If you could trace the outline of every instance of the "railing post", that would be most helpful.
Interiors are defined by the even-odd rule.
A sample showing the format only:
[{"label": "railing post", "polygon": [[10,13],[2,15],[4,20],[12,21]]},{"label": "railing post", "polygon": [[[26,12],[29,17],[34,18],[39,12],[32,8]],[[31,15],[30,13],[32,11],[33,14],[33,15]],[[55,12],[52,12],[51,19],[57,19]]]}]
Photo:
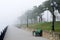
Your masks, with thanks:
[{"label": "railing post", "polygon": [[8,27],[7,25],[6,29],[5,27],[2,33],[1,31],[0,40],[3,40]]}]

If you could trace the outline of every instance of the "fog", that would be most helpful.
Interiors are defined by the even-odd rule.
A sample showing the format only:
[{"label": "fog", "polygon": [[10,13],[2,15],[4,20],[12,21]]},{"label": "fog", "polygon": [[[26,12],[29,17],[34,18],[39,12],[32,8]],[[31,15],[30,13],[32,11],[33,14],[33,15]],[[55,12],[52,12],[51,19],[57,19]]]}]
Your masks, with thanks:
[{"label": "fog", "polygon": [[31,8],[36,5],[37,6],[41,4],[42,4],[43,1],[46,1],[44,0],[0,0],[0,27],[6,25],[10,25],[16,23],[17,18],[22,15],[23,15],[25,11]]}]

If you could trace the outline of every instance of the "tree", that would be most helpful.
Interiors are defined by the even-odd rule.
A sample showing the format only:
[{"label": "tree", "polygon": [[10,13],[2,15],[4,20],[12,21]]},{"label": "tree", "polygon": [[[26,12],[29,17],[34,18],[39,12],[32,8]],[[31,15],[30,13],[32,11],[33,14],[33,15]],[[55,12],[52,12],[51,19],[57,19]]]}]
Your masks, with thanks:
[{"label": "tree", "polygon": [[[54,15],[54,11],[57,10],[60,12],[60,7],[59,3],[60,5],[60,0],[50,0],[46,1],[43,3],[46,9],[47,7],[48,9],[52,14],[53,16],[52,28],[52,31],[54,31],[54,23],[56,19],[56,15]],[[51,1],[53,5],[51,7]]]},{"label": "tree", "polygon": [[35,15],[34,10],[27,10],[25,13],[26,17],[27,15],[29,20],[30,18],[32,24],[33,19],[32,21],[33,18],[35,22],[36,20],[36,13]]},{"label": "tree", "polygon": [[[46,7],[44,8],[48,8],[48,9],[51,13],[53,16],[53,8],[51,6],[51,0],[47,0],[49,1],[46,1],[42,4]],[[56,16],[54,14],[54,19],[56,19]]]},{"label": "tree", "polygon": [[[45,9],[44,5],[39,5],[39,8],[38,6],[36,13],[37,11],[37,15],[41,18],[38,19],[41,19],[41,22],[42,22],[42,14],[45,10]],[[40,21],[39,21],[39,22],[40,22]]]},{"label": "tree", "polygon": [[55,0],[56,4],[57,2],[57,7],[56,8],[59,12],[60,14],[60,0]]},{"label": "tree", "polygon": [[[53,10],[51,6],[51,0],[47,0],[49,1],[46,1],[42,4],[46,7],[44,8],[48,8],[48,10],[52,13],[53,13]],[[57,7],[55,7],[55,10],[58,10],[60,14],[60,0],[53,0],[57,3]],[[56,16],[54,14],[55,20],[56,18]],[[53,14],[52,14],[52,15],[53,15]]]}]

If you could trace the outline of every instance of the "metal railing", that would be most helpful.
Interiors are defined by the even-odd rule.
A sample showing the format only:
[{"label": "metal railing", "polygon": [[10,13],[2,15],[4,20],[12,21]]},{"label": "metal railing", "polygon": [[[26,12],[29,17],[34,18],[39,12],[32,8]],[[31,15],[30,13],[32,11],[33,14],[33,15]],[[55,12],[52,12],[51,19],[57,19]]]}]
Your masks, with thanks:
[{"label": "metal railing", "polygon": [[4,30],[1,31],[0,40],[3,40],[8,27],[7,25],[4,29]]}]

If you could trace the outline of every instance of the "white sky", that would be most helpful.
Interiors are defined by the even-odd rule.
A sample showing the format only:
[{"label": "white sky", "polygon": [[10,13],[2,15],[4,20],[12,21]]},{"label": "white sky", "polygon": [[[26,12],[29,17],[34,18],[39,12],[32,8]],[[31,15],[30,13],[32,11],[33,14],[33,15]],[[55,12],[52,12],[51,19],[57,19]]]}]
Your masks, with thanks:
[{"label": "white sky", "polygon": [[0,25],[12,24],[16,19],[17,17],[23,15],[26,10],[31,8],[36,5],[38,6],[39,5],[44,1],[46,0],[0,0]]}]

